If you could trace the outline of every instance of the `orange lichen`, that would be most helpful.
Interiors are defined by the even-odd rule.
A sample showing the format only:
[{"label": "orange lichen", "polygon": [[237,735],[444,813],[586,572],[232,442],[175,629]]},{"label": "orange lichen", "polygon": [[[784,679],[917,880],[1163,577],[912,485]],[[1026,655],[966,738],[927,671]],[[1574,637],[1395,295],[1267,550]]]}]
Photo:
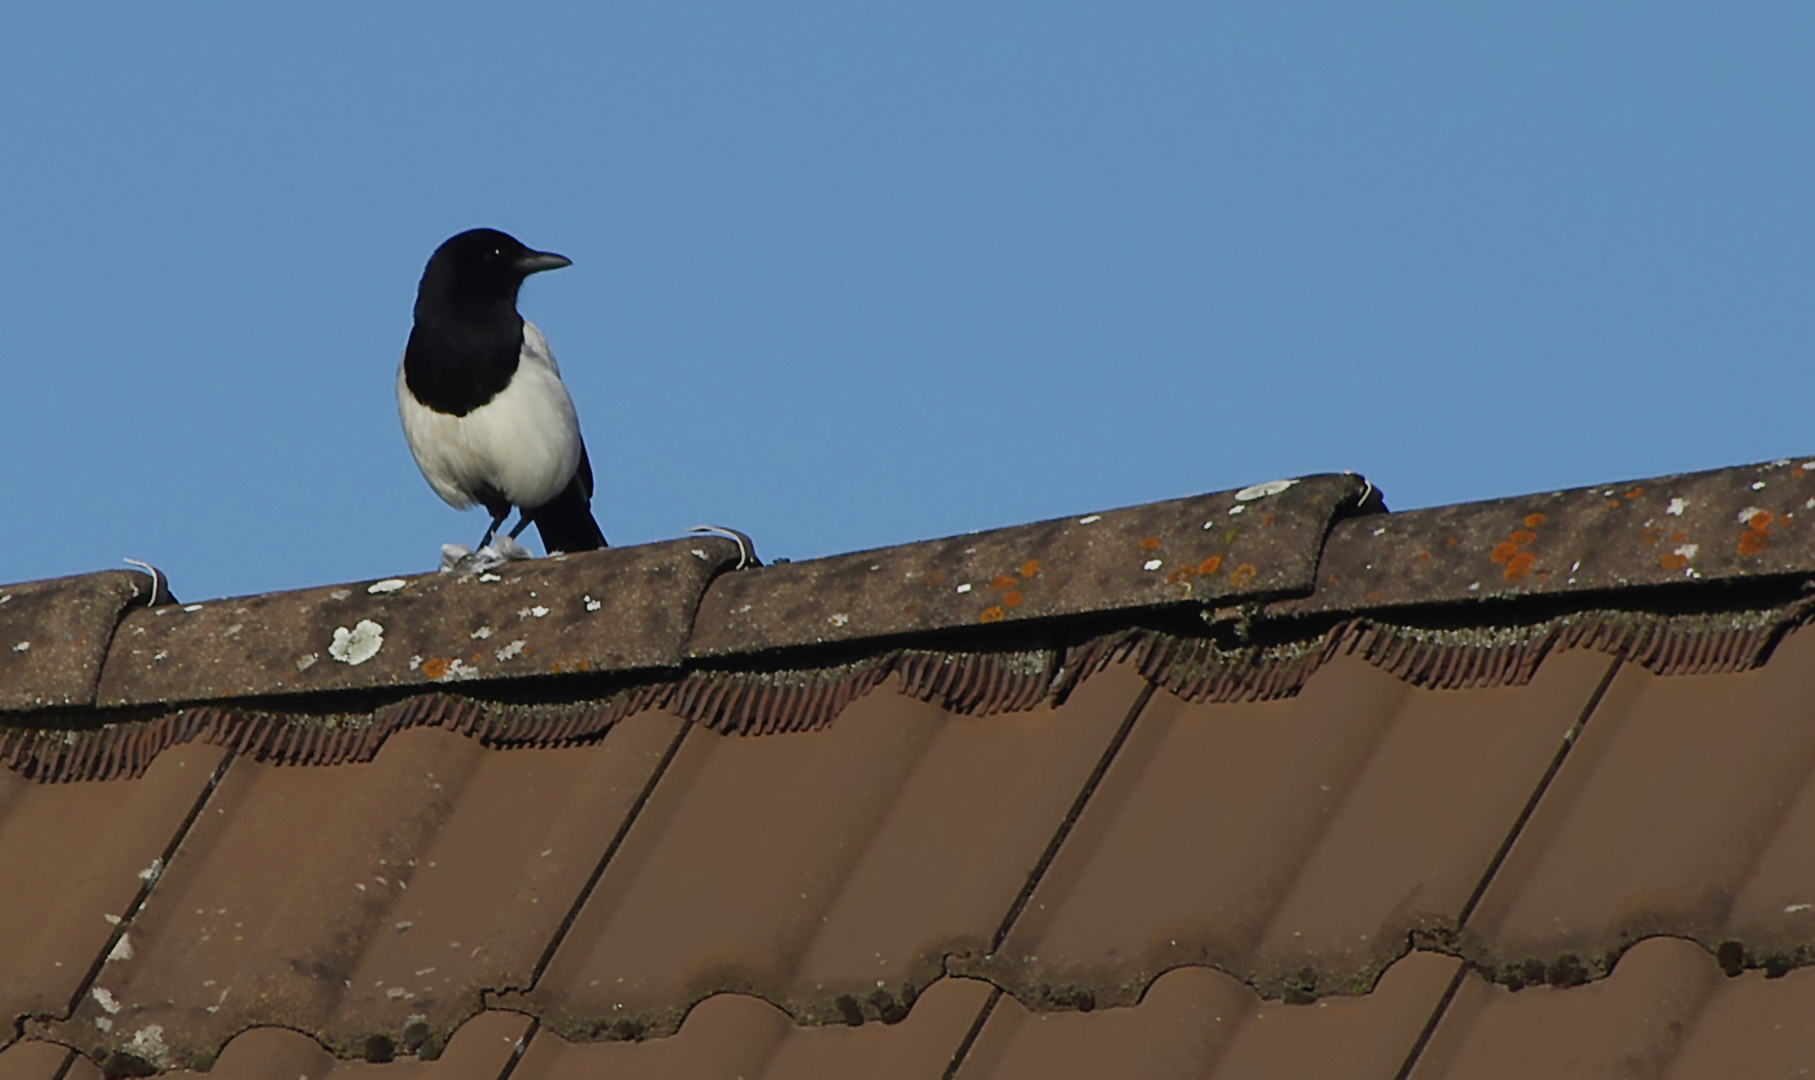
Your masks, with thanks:
[{"label": "orange lichen", "polygon": [[1223,558],[1219,555],[1211,555],[1198,564],[1196,571],[1201,574],[1208,575],[1216,574],[1221,566]]},{"label": "orange lichen", "polygon": [[431,679],[438,680],[446,675],[450,663],[446,659],[438,658],[429,658],[422,662],[421,669],[425,676]]},{"label": "orange lichen", "polygon": [[1523,524],[1530,528],[1536,528],[1544,524],[1548,521],[1547,515],[1541,512],[1535,512],[1524,517]]},{"label": "orange lichen", "polygon": [[1643,486],[1635,486],[1624,494],[1624,498],[1629,500],[1638,498],[1643,495],[1644,491]]},{"label": "orange lichen", "polygon": [[1040,565],[1038,561],[1034,559],[1030,559],[1022,565],[1019,569],[1021,576],[1026,579],[1030,579],[1035,576],[1040,572]]},{"label": "orange lichen", "polygon": [[1446,546],[1452,548],[1456,547],[1461,542],[1458,536],[1452,536],[1447,539]]},{"label": "orange lichen", "polygon": [[1195,568],[1188,566],[1175,569],[1167,577],[1168,583],[1174,584],[1178,584],[1186,581],[1196,573]]},{"label": "orange lichen", "polygon": [[999,605],[993,605],[981,611],[978,622],[986,624],[1002,621],[1006,615],[1003,607]]},{"label": "orange lichen", "polygon": [[1419,561],[1428,562],[1432,557],[1430,551],[1424,551],[1419,553],[1418,557]]},{"label": "orange lichen", "polygon": [[1740,536],[1738,543],[1738,553],[1743,556],[1756,556],[1763,551],[1767,543],[1769,530],[1776,518],[1770,512],[1760,510],[1748,519],[1748,530]]},{"label": "orange lichen", "polygon": [[1681,530],[1672,535],[1672,541],[1678,543],[1684,542],[1687,538],[1687,534]]},{"label": "orange lichen", "polygon": [[1008,589],[1016,583],[1014,578],[1007,575],[999,575],[990,582],[990,589],[994,591],[1000,591]]},{"label": "orange lichen", "polygon": [[1258,568],[1253,564],[1245,563],[1237,566],[1231,573],[1229,580],[1232,587],[1243,587],[1258,575]]},{"label": "orange lichen", "polygon": [[1682,569],[1688,565],[1688,558],[1678,553],[1667,553],[1659,557],[1659,565],[1664,569],[1673,571]]},{"label": "orange lichen", "polygon": [[1506,564],[1521,551],[1519,545],[1509,540],[1497,544],[1492,550],[1490,557],[1492,562],[1496,564]]},{"label": "orange lichen", "polygon": [[1510,534],[1509,539],[1516,544],[1523,546],[1531,543],[1537,538],[1537,534],[1528,530],[1515,530]]},{"label": "orange lichen", "polygon": [[1003,596],[1003,604],[1008,608],[1013,608],[1018,606],[1023,602],[1024,598],[1023,594],[1017,591],[1011,590]]},{"label": "orange lichen", "polygon": [[1150,551],[1158,549],[1161,545],[1161,541],[1156,537],[1151,536],[1143,539],[1139,542],[1139,547],[1143,550]]},{"label": "orange lichen", "polygon": [[1520,551],[1508,560],[1503,575],[1504,579],[1508,581],[1514,581],[1530,573],[1535,563],[1535,556],[1527,551]]}]

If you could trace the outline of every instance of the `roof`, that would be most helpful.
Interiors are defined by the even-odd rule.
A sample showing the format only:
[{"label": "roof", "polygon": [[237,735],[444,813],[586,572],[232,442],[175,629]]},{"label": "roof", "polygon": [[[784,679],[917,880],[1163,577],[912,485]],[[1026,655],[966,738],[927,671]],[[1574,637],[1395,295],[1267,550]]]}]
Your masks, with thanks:
[{"label": "roof", "polygon": [[708,537],[506,564],[482,575],[433,574],[182,605],[153,576],[119,571],[0,589],[0,926],[35,928],[0,936],[0,1078],[85,1077],[210,1068],[215,1075],[636,1076],[1266,1076],[1728,1075],[1815,1065],[1815,632],[1803,632],[1815,575],[1815,463],[1775,463],[1396,514],[1361,477],[1328,475],[807,562],[745,567],[737,543]]}]

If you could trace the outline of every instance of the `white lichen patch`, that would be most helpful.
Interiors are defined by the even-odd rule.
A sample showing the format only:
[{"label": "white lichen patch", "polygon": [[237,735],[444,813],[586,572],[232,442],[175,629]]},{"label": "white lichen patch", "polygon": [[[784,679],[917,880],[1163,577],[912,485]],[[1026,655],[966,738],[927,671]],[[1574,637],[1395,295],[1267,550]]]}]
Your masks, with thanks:
[{"label": "white lichen patch", "polygon": [[1084,525],[1094,524],[1102,519],[1102,515],[1092,514],[1079,519],[1077,524]]},{"label": "white lichen patch", "polygon": [[1755,506],[1748,506],[1737,513],[1736,521],[1740,524],[1745,525],[1749,525],[1752,519],[1758,515],[1765,512],[1760,508]]},{"label": "white lichen patch", "polygon": [[1155,571],[1161,568],[1163,564],[1163,560],[1159,559],[1152,559],[1147,561],[1143,565],[1143,569],[1150,572]]},{"label": "white lichen patch", "polygon": [[1238,502],[1247,502],[1281,493],[1298,483],[1298,479],[1282,479],[1256,484],[1244,488],[1237,492],[1234,497]]},{"label": "white lichen patch", "polygon": [[194,604],[186,605],[181,609],[187,613],[193,613],[203,610],[205,605],[198,603]]},{"label": "white lichen patch", "polygon": [[847,625],[850,620],[850,616],[845,613],[837,613],[828,617],[828,622],[834,627],[841,628]]},{"label": "white lichen patch", "polygon": [[164,1026],[157,1024],[150,1024],[134,1033],[126,1048],[134,1055],[153,1064],[162,1069],[168,1065],[169,1050],[163,1039]]},{"label": "white lichen patch", "polygon": [[972,591],[972,584],[968,583],[963,583],[956,587],[955,592],[959,594],[966,594]]},{"label": "white lichen patch", "polygon": [[588,612],[596,612],[602,608],[602,602],[593,598],[589,594],[582,597],[585,608]]},{"label": "white lichen patch", "polygon": [[383,644],[383,627],[372,620],[361,620],[350,630],[344,627],[336,627],[328,652],[336,660],[354,666],[364,663],[378,654]]},{"label": "white lichen patch", "polygon": [[319,659],[319,653],[312,653],[299,658],[296,662],[295,666],[299,672],[305,671],[316,663]]},{"label": "white lichen patch", "polygon": [[106,962],[111,963],[129,961],[134,957],[135,953],[129,935],[123,934],[106,958]]},{"label": "white lichen patch", "polygon": [[32,645],[29,641],[20,641],[12,647],[13,651],[21,653],[28,651]]},{"label": "white lichen patch", "polygon": [[1245,505],[1238,504],[1230,508],[1228,512],[1230,516],[1238,515],[1244,512],[1246,508]]},{"label": "white lichen patch", "polygon": [[140,880],[153,883],[160,877],[164,867],[161,857],[157,857],[148,866],[140,871],[138,875]]},{"label": "white lichen patch", "polygon": [[1699,551],[1699,545],[1694,543],[1688,543],[1678,546],[1673,553],[1687,559],[1693,560]]},{"label": "white lichen patch", "polygon": [[519,655],[527,644],[525,640],[519,639],[513,641],[501,649],[496,650],[495,655],[498,661],[502,662],[510,660]]},{"label": "white lichen patch", "polygon": [[692,554],[703,561],[710,561],[710,557],[705,550],[698,548],[690,549]]},{"label": "white lichen patch", "polygon": [[408,583],[405,579],[393,578],[376,582],[366,588],[367,593],[373,595],[391,593],[405,588]]},{"label": "white lichen patch", "polygon": [[1674,497],[1670,501],[1666,509],[1666,514],[1677,516],[1681,516],[1690,504],[1689,500],[1679,497]]},{"label": "white lichen patch", "polygon": [[489,626],[482,626],[470,633],[470,638],[474,640],[484,640],[489,639],[493,632]]},{"label": "white lichen patch", "polygon": [[104,1011],[110,1014],[118,1014],[122,1007],[120,1003],[111,992],[101,987],[97,986],[90,989],[90,995]]},{"label": "white lichen patch", "polygon": [[544,606],[538,605],[529,609],[530,615],[539,619],[545,617],[551,610]]},{"label": "white lichen patch", "polygon": [[329,594],[332,599],[339,601],[343,601],[350,598],[352,594],[350,590],[344,589],[334,589]]}]

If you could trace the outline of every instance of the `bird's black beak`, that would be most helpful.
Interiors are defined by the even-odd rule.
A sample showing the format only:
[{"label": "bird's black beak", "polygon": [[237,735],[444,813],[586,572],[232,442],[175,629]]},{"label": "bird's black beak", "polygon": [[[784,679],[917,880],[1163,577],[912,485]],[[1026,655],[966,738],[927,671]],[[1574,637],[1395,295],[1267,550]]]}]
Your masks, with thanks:
[{"label": "bird's black beak", "polygon": [[525,276],[543,271],[562,268],[572,265],[572,261],[564,256],[553,253],[532,251],[519,258],[514,265]]}]

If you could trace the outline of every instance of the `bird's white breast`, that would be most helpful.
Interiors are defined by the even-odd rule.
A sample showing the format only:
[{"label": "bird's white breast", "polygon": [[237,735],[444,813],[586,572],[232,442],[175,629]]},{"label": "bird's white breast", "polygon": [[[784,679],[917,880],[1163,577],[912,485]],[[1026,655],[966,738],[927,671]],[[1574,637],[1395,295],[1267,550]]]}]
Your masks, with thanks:
[{"label": "bird's white breast", "polygon": [[519,365],[508,385],[493,399],[462,417],[436,412],[419,403],[409,391],[401,363],[397,374],[397,393],[403,428],[416,462],[431,487],[449,504],[463,509],[475,503],[477,493],[488,484],[516,506],[535,508],[556,497],[572,478],[579,464],[581,442],[577,415],[542,333],[526,320]]}]

